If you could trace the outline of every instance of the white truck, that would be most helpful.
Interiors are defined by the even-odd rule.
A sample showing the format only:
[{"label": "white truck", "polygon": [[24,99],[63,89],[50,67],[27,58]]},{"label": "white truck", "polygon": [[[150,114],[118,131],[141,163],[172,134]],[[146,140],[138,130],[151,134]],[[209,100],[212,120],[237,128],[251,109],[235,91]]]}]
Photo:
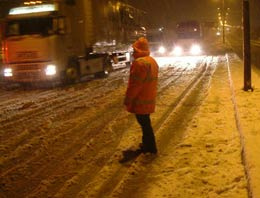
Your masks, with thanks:
[{"label": "white truck", "polygon": [[203,29],[200,22],[190,20],[192,21],[187,21],[179,22],[176,27],[176,32],[177,38],[175,39],[174,46],[172,53],[172,54],[176,56],[189,55],[201,55],[203,52]]},{"label": "white truck", "polygon": [[146,32],[146,36],[148,40],[151,53],[152,56],[161,56],[170,55],[168,54],[172,47],[172,43],[167,38],[165,31],[163,27],[159,27],[161,28],[152,29],[148,29]]},{"label": "white truck", "polygon": [[24,2],[24,5],[10,9],[8,16],[6,17],[3,43],[3,79],[9,82],[44,82],[48,81],[71,82],[75,81],[86,75],[93,74],[96,76],[105,76],[115,66],[119,64],[129,64],[131,59],[131,43],[136,39],[138,30],[141,26],[142,16],[143,12],[128,4],[119,1],[111,0],[54,0],[52,1],[34,1]]}]

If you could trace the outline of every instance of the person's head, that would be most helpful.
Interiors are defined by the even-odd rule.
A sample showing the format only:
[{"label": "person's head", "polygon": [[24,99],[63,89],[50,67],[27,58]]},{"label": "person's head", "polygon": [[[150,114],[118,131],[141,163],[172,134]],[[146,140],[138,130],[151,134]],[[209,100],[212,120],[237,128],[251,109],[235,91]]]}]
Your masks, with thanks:
[{"label": "person's head", "polygon": [[140,37],[137,41],[136,40],[132,46],[134,51],[133,55],[134,57],[135,58],[143,57],[145,56],[149,56],[150,54],[149,45],[147,39],[143,37]]}]

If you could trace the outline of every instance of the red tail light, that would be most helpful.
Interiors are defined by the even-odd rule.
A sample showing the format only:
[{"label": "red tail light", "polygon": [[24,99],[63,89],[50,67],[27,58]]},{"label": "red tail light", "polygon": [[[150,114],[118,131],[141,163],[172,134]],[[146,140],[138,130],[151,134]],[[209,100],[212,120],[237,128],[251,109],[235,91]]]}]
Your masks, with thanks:
[{"label": "red tail light", "polygon": [[8,55],[8,49],[7,42],[3,41],[2,44],[3,59],[3,63],[8,63],[9,62]]}]

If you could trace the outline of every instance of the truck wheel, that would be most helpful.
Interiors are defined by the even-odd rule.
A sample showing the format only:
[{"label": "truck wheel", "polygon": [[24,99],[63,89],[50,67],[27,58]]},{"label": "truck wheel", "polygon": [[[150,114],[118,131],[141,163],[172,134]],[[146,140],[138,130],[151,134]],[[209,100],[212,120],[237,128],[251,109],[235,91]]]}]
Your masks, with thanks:
[{"label": "truck wheel", "polygon": [[75,61],[71,61],[65,72],[65,79],[66,83],[74,83],[79,81],[80,79],[80,73],[78,63]]},{"label": "truck wheel", "polygon": [[103,61],[104,66],[103,71],[99,72],[98,72],[94,74],[95,78],[103,78],[107,77],[112,70],[113,70],[111,60],[109,57],[110,56],[106,56],[105,58],[104,56],[104,63]]}]

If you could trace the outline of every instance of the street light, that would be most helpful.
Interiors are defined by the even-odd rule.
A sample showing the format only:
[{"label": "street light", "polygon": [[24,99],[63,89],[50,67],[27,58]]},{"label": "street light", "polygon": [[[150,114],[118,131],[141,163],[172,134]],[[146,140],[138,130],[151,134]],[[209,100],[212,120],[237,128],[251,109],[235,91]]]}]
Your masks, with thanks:
[{"label": "street light", "polygon": [[222,34],[223,38],[222,36],[223,40],[223,44],[225,44],[225,22],[224,24],[225,18],[224,11],[225,7],[225,3],[224,0],[222,0],[222,19],[223,17],[222,21],[223,19],[222,28]]},{"label": "street light", "polygon": [[[227,10],[231,9],[229,8],[225,9],[225,0],[222,0],[222,5],[221,7],[223,8],[217,8],[219,13],[218,12],[218,16],[220,23],[220,24],[222,27],[222,34],[223,44],[225,44],[225,29],[226,23],[225,23],[227,15],[228,15],[227,12]],[[221,14],[220,12],[221,10]]]},{"label": "street light", "polygon": [[[250,44],[250,23],[249,0],[242,0],[243,11],[243,15],[242,19],[243,23],[243,50],[244,70],[244,88],[242,88],[246,91],[250,90],[253,91],[253,89],[251,85],[251,63]],[[226,18],[228,14],[224,15],[225,5],[225,0],[222,0],[222,15],[221,19],[222,23],[221,24],[223,31],[223,43],[225,43],[225,34]],[[225,9],[228,11],[231,9],[229,8]],[[220,8],[218,8],[218,11],[220,11]]]}]

